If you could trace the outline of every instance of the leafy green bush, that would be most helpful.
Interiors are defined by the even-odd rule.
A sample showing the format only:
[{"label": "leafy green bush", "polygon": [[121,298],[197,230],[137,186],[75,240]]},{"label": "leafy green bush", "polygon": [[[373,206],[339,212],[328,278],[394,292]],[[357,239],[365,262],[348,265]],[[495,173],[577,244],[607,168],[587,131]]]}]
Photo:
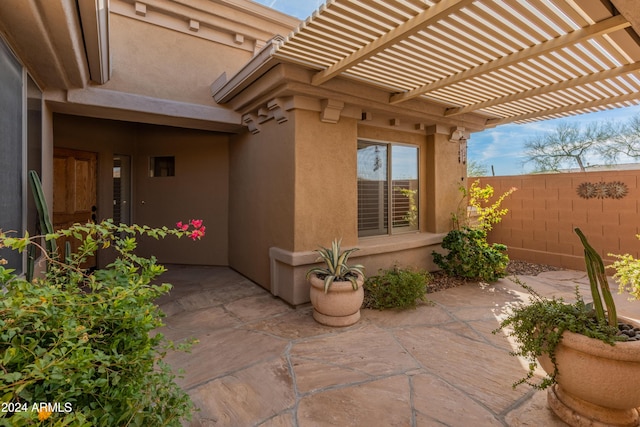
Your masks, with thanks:
[{"label": "leafy green bush", "polygon": [[[563,331],[568,331],[580,334],[612,344],[620,340],[625,340],[624,336],[617,336],[618,327],[612,327],[604,320],[597,320],[592,302],[586,305],[576,286],[576,302],[571,304],[566,302],[561,298],[547,299],[535,292],[532,288],[516,279],[516,281],[530,293],[529,304],[522,303],[512,308],[508,314],[493,333],[506,331],[507,335],[514,338],[517,348],[509,354],[516,356],[521,356],[529,362],[527,375],[513,384],[513,388],[525,383],[537,389],[543,389],[555,384],[558,371],[556,363],[556,349],[562,338]],[[554,370],[538,382],[533,382],[537,365],[537,358],[544,354],[548,355],[554,366]]]},{"label": "leafy green bush", "polygon": [[474,181],[471,185],[468,192],[469,198],[469,205],[475,208],[478,216],[478,224],[476,228],[480,228],[486,231],[492,230],[494,224],[497,224],[502,221],[502,217],[508,213],[508,208],[501,208],[502,203],[506,197],[510,196],[513,192],[517,191],[517,187],[512,187],[495,200],[493,204],[488,204],[494,193],[493,187],[488,184],[483,188],[479,186],[479,181]]},{"label": "leafy green bush", "polygon": [[432,255],[435,263],[449,275],[492,282],[506,275],[506,268],[510,258],[503,252],[507,249],[505,245],[496,243],[491,245],[487,244],[487,234],[485,230],[463,227],[462,229],[450,231],[443,240],[442,247],[450,251],[445,256],[434,251]]},{"label": "leafy green bush", "polygon": [[426,297],[427,285],[431,279],[430,273],[423,271],[414,271],[406,269],[401,269],[397,267],[386,270],[381,270],[379,275],[370,277],[366,281],[364,287],[365,295],[364,297],[363,308],[379,309],[396,308],[415,308],[418,301],[427,301]]},{"label": "leafy green bush", "polygon": [[[50,240],[65,236],[73,236],[81,240],[80,248],[63,263],[49,256],[46,276],[30,283],[0,265],[0,277],[5,290],[0,302],[0,398],[8,411],[0,411],[0,425],[15,426],[33,425],[41,421],[46,425],[83,426],[139,426],[180,425],[180,419],[189,419],[193,406],[187,394],[174,382],[175,376],[163,360],[166,350],[175,346],[153,331],[162,325],[161,319],[164,315],[153,301],[172,287],[168,284],[155,285],[151,282],[166,270],[154,258],[148,259],[134,255],[137,234],[160,238],[170,235],[188,236],[195,240],[205,234],[200,221],[196,220],[185,226],[179,223],[177,229],[116,225],[109,221],[98,224],[76,225],[45,237]],[[87,271],[80,269],[81,264],[100,247],[105,248],[114,247],[118,258],[103,270]],[[22,251],[39,239],[27,237],[13,238],[0,231],[0,245]],[[190,224],[196,229],[188,230]]]},{"label": "leafy green bush", "polygon": [[[453,229],[460,229],[464,227],[479,228],[487,231],[491,231],[494,225],[502,221],[502,217],[508,213],[508,209],[501,207],[503,201],[514,192],[517,191],[517,187],[512,187],[496,199],[493,204],[489,204],[494,195],[494,190],[492,186],[488,184],[484,187],[480,187],[479,180],[475,180],[468,189],[464,186],[459,187],[462,197],[458,206],[457,212],[452,214]],[[469,215],[475,211],[475,221],[472,221]],[[473,211],[468,209],[473,207]]]},{"label": "leafy green bush", "polygon": [[[609,253],[608,255],[618,259],[609,267],[616,269],[616,272],[613,277],[619,281],[619,292],[622,293],[626,291],[629,292],[633,299],[640,300],[640,259],[636,259],[631,254],[618,255]],[[640,235],[635,236],[640,239]]]}]

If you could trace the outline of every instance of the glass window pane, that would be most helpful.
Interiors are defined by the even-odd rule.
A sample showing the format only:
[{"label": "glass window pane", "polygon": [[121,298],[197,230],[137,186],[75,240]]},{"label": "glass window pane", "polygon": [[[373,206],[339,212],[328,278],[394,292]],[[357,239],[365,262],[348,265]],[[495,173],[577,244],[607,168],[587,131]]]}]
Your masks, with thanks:
[{"label": "glass window pane", "polygon": [[391,165],[392,175],[392,226],[394,231],[409,231],[418,229],[418,151],[417,147],[397,145],[393,145],[391,149],[392,167]]},{"label": "glass window pane", "polygon": [[118,155],[113,156],[113,217],[115,223],[131,224],[130,213],[131,187],[131,160],[129,155]]},{"label": "glass window pane", "polygon": [[368,142],[359,141],[357,158],[358,178],[358,228],[359,236],[367,236],[388,234],[388,177],[387,154],[387,145]]}]

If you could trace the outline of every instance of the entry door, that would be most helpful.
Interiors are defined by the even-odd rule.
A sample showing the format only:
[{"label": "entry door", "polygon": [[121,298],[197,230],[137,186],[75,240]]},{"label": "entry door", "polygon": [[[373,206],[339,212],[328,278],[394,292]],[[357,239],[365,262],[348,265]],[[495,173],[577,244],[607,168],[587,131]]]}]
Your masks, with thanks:
[{"label": "entry door", "polygon": [[[67,149],[55,148],[53,163],[54,180],[53,205],[53,226],[55,230],[67,227],[75,223],[85,223],[97,220],[96,191],[96,175],[97,153]],[[96,261],[94,256],[84,267],[88,268],[96,266]],[[76,249],[78,245],[77,241],[71,241],[72,249]],[[64,248],[64,242],[61,238],[58,242],[60,248]]]}]

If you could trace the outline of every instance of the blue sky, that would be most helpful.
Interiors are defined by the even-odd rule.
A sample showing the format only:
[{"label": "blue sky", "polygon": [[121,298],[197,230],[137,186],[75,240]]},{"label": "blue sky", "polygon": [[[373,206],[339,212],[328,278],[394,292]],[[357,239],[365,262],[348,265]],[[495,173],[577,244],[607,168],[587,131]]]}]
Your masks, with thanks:
[{"label": "blue sky", "polygon": [[499,126],[495,128],[472,134],[468,144],[468,159],[476,161],[485,165],[491,175],[491,164],[494,168],[495,176],[516,175],[531,172],[532,164],[523,165],[523,153],[525,141],[539,136],[554,129],[560,123],[568,123],[577,124],[582,127],[594,121],[607,121],[612,120],[618,122],[628,121],[632,117],[640,114],[640,105],[574,116],[565,118],[541,121],[523,125],[510,124]]},{"label": "blue sky", "polygon": [[309,16],[324,3],[324,0],[253,0],[254,2],[259,3],[287,14],[298,18],[302,20],[306,19]]},{"label": "blue sky", "polygon": [[[472,134],[468,144],[468,159],[484,164],[490,173],[492,165],[497,176],[524,174],[531,171],[532,165],[523,165],[522,153],[525,141],[538,136],[555,128],[561,122],[575,123],[583,125],[593,121],[603,121],[607,120],[626,121],[634,115],[640,115],[640,106],[624,108],[580,115],[566,118],[542,121],[523,125],[505,125]],[[325,2],[321,0],[253,0],[257,2],[303,20],[309,16]]]}]

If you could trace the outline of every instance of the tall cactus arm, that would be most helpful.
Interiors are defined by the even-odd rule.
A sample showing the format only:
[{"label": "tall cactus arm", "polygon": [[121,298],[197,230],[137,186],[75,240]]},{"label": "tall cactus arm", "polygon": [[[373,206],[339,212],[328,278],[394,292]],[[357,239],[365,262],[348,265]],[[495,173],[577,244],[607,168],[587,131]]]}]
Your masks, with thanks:
[{"label": "tall cactus arm", "polygon": [[[48,209],[42,188],[41,182],[36,172],[31,169],[28,174],[33,195],[40,222],[40,226],[42,233],[49,234],[55,232],[49,217]],[[46,241],[46,247],[48,254],[52,259],[56,258],[58,254],[56,241],[52,239]]]},{"label": "tall cactus arm", "polygon": [[587,249],[584,250],[585,263],[590,284],[593,303],[596,316],[599,321],[604,321],[606,320],[604,308],[602,301],[601,295],[598,288],[598,282],[595,264],[592,260],[591,255]]},{"label": "tall cactus arm", "polygon": [[[594,305],[598,319],[602,321],[608,320],[608,324],[613,327],[617,327],[617,315],[615,302],[611,293],[603,262],[601,257],[589,243],[580,229],[576,227],[575,231],[578,235],[584,247],[585,253],[585,261],[589,278]],[[606,307],[606,319],[604,314],[602,300],[603,300]]]}]

